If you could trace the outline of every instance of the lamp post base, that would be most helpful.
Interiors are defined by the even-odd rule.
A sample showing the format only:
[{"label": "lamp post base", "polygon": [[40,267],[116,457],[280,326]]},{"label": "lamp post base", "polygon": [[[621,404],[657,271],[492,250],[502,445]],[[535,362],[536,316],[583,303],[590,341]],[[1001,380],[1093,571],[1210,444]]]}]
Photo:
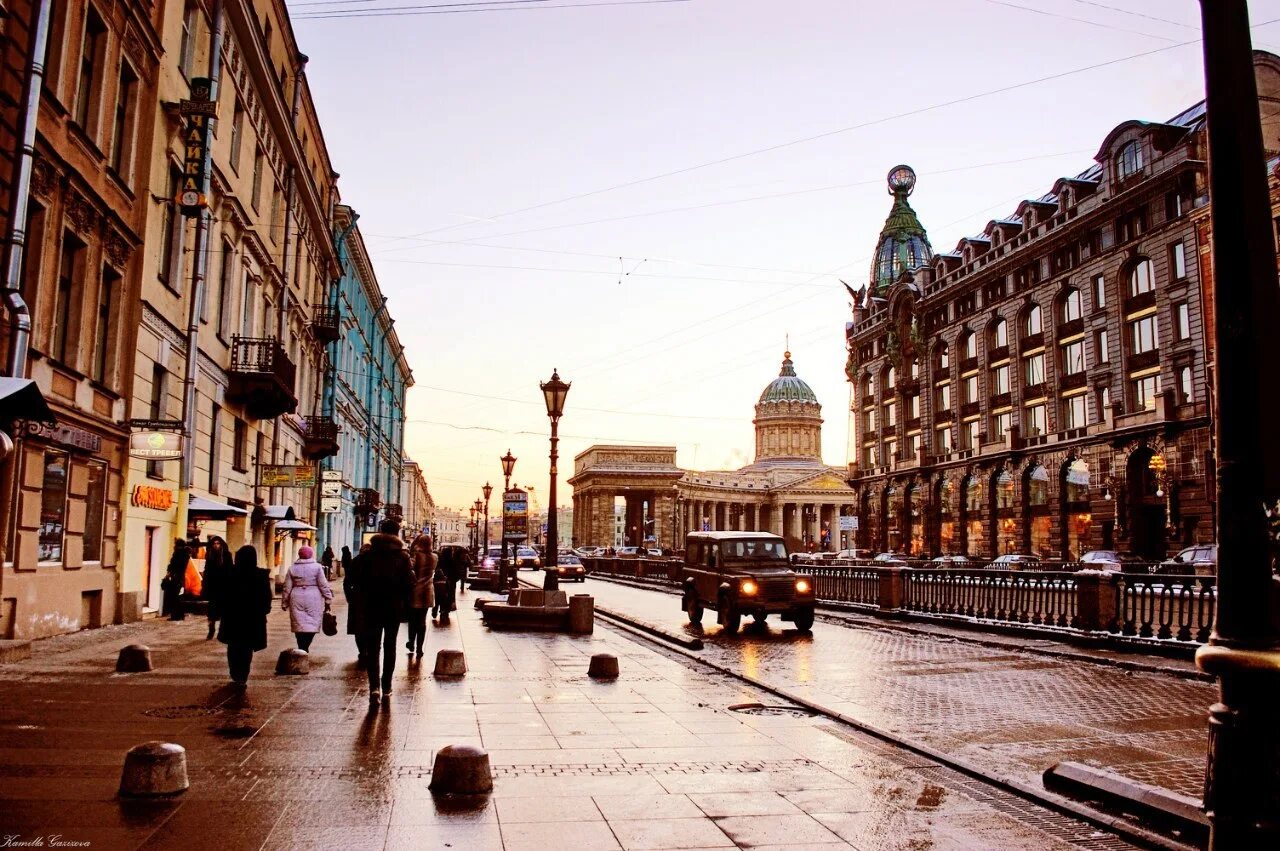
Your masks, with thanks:
[{"label": "lamp post base", "polygon": [[1221,699],[1210,708],[1204,807],[1211,821],[1211,849],[1280,847],[1280,730],[1274,718],[1276,695],[1280,695],[1280,648],[1244,649],[1209,644],[1200,648],[1195,657],[1199,669],[1218,677]]}]

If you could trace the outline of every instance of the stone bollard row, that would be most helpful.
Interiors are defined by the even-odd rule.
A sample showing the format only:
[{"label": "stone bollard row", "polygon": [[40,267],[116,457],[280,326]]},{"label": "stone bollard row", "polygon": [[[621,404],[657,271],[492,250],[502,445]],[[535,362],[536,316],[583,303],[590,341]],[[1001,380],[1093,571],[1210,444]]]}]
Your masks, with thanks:
[{"label": "stone bollard row", "polygon": [[443,748],[436,753],[429,790],[436,794],[454,794],[467,795],[492,792],[493,784],[489,757],[486,751],[469,745],[451,745]]},{"label": "stone bollard row", "polygon": [[151,741],[132,748],[126,753],[119,790],[120,795],[127,797],[149,797],[175,795],[184,791],[189,787],[185,749],[180,745],[157,741]]}]

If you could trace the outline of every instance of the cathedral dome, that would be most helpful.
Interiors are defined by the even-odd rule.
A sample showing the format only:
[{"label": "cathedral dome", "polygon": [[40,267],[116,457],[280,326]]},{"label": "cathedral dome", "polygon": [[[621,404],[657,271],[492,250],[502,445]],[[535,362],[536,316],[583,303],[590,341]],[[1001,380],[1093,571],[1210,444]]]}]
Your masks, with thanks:
[{"label": "cathedral dome", "polygon": [[808,384],[796,375],[790,353],[786,351],[779,376],[766,387],[760,396],[759,403],[798,402],[818,404],[816,396]]},{"label": "cathedral dome", "polygon": [[907,200],[916,183],[916,175],[909,166],[899,165],[890,171],[887,179],[889,192],[895,200],[881,232],[872,265],[870,288],[873,294],[888,288],[905,271],[925,265],[932,259],[933,253],[925,230]]}]

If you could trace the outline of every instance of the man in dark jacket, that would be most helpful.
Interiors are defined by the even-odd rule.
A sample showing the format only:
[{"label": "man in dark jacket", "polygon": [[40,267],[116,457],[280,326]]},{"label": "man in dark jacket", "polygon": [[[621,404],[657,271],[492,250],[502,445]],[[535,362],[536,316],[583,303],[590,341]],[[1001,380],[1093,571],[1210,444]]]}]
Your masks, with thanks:
[{"label": "man in dark jacket", "polygon": [[[406,615],[414,583],[414,576],[409,557],[398,534],[399,526],[395,521],[386,520],[379,526],[379,533],[371,537],[369,551],[360,555],[354,568],[359,577],[358,604],[362,611],[364,631],[360,649],[366,659],[371,704],[390,698],[396,655],[396,645],[399,628]],[[380,644],[382,651],[381,667],[379,663]]]}]

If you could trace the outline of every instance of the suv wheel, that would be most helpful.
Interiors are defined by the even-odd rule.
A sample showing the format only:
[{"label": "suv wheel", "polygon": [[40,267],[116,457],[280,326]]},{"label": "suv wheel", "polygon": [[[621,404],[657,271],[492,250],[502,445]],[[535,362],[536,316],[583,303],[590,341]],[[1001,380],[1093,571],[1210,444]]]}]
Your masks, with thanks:
[{"label": "suv wheel", "polygon": [[693,596],[686,597],[685,610],[692,625],[699,625],[702,623],[704,610],[697,598]]},{"label": "suv wheel", "polygon": [[730,599],[726,596],[720,599],[718,611],[719,620],[726,634],[733,635],[739,631],[741,620],[741,614],[733,605]]},{"label": "suv wheel", "polygon": [[803,633],[811,632],[815,615],[814,610],[810,609],[796,611],[793,617],[793,622],[797,630]]}]

